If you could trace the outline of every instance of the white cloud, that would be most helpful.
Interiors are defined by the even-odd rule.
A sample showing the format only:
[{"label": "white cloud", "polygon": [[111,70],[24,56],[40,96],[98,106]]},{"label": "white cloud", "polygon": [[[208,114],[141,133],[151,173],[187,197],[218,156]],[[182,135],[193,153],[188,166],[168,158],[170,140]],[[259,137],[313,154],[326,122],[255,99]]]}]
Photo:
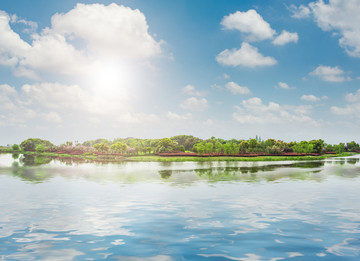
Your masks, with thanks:
[{"label": "white cloud", "polygon": [[233,50],[226,49],[219,54],[218,54],[216,58],[217,62],[223,65],[232,66],[243,66],[253,68],[259,66],[271,66],[277,64],[277,61],[272,57],[265,57],[259,53],[257,48],[252,46],[248,42],[243,42],[240,49],[231,49]]},{"label": "white cloud", "polygon": [[285,105],[283,106],[270,101],[268,105],[263,104],[262,100],[258,97],[254,97],[247,100],[242,101],[241,106],[235,106],[236,112],[233,113],[233,118],[240,123],[245,124],[252,123],[256,124],[281,123],[306,123],[316,125],[316,123],[309,115],[313,106],[291,106]]},{"label": "white cloud", "polygon": [[291,6],[290,4],[289,10],[293,13],[292,17],[295,18],[299,19],[306,18],[310,17],[311,13],[310,9],[307,6],[301,5],[298,7],[292,4]]},{"label": "white cloud", "polygon": [[233,82],[229,82],[224,86],[233,94],[251,94],[251,92],[248,87],[244,86],[239,86],[237,83]]},{"label": "white cloud", "polygon": [[31,47],[31,46],[20,38],[20,36],[11,29],[9,24],[10,20],[10,16],[4,11],[0,11],[0,54],[1,64],[8,63],[3,61],[7,59],[9,60],[11,59],[17,62],[18,57],[24,57]]},{"label": "white cloud", "polygon": [[[360,2],[357,0],[331,0],[326,2],[322,0],[312,2],[308,5],[318,25],[322,30],[327,31],[332,31],[337,33],[341,36],[339,40],[340,46],[351,56],[356,57],[360,57],[360,27],[358,26],[360,23]],[[307,8],[303,7],[304,11]]]},{"label": "white cloud", "polygon": [[206,119],[203,123],[204,125],[209,126],[213,125],[213,120],[209,119],[207,121]]},{"label": "white cloud", "polygon": [[5,84],[0,85],[0,112],[6,120],[6,125],[14,125],[19,124],[25,126],[27,121],[35,116],[46,121],[59,124],[63,122],[63,115],[68,115],[67,118],[72,119],[72,116],[95,123],[91,120],[95,117],[105,120],[109,119],[113,122],[118,123],[131,123],[154,122],[160,118],[157,115],[149,113],[134,112],[131,107],[126,104],[127,98],[119,96],[112,97],[106,96],[102,96],[84,89],[77,85],[66,85],[58,83],[52,83],[42,82],[44,83],[27,84],[23,85],[18,93],[15,88]]},{"label": "white cloud", "polygon": [[190,113],[183,114],[183,115],[175,113],[174,112],[168,111],[166,115],[167,118],[171,120],[188,120],[193,118],[193,115]]},{"label": "white cloud", "polygon": [[358,89],[354,94],[350,93],[346,94],[345,99],[346,101],[351,102],[360,102],[360,89]]},{"label": "white cloud", "polygon": [[295,33],[291,33],[287,31],[283,30],[281,34],[276,37],[273,41],[273,44],[278,45],[284,45],[288,43],[293,42],[297,43],[298,41],[298,35],[295,31]]},{"label": "white cloud", "polygon": [[188,110],[195,111],[203,111],[208,107],[208,103],[206,99],[205,98],[199,99],[195,97],[191,97],[187,99],[180,104],[181,108]]},{"label": "white cloud", "polygon": [[113,3],[107,6],[100,4],[77,4],[75,8],[66,13],[54,15],[51,20],[51,27],[43,29],[40,34],[33,34],[31,44],[26,42],[15,32],[10,28],[10,22],[22,23],[35,29],[36,24],[24,19],[19,19],[15,16],[11,17],[5,12],[0,10],[0,64],[12,67],[16,76],[24,76],[34,79],[38,78],[38,72],[53,72],[57,74],[76,75],[84,73],[88,74],[92,71],[91,67],[98,60],[130,60],[139,62],[161,53],[161,41],[157,42],[148,32],[148,25],[144,14],[137,9],[133,9]]},{"label": "white cloud", "polygon": [[61,117],[58,113],[54,112],[47,112],[49,113],[44,113],[42,114],[42,118],[50,122],[57,123],[62,123],[62,121],[63,121]]},{"label": "white cloud", "polygon": [[14,111],[12,110],[16,109],[16,105],[13,100],[14,95],[16,98],[17,94],[17,91],[12,87],[7,84],[1,84],[0,87],[0,109],[2,109],[8,111]]},{"label": "white cloud", "polygon": [[36,22],[27,20],[25,19],[21,19],[16,15],[12,15],[11,18],[10,22],[13,23],[23,24],[23,25],[28,28],[23,29],[23,32],[26,33],[33,33],[37,30],[38,26],[38,24]]},{"label": "white cloud", "polygon": [[91,51],[103,55],[105,54],[111,57],[132,58],[147,58],[155,55],[161,52],[160,43],[156,42],[148,32],[148,26],[145,15],[137,9],[134,10],[128,7],[122,6],[113,3],[107,6],[100,4],[77,4],[75,8],[64,14],[55,14],[52,18],[52,31],[68,36],[81,38],[86,42]]},{"label": "white cloud", "polygon": [[313,95],[302,95],[301,98],[301,100],[312,102],[320,101],[322,99]]},{"label": "white cloud", "polygon": [[206,92],[204,91],[196,91],[194,86],[189,84],[190,85],[186,85],[182,90],[183,93],[190,96],[202,96],[206,95]]},{"label": "white cloud", "polygon": [[16,89],[7,84],[0,84],[0,93],[3,95],[16,95],[17,93]]},{"label": "white cloud", "polygon": [[349,93],[345,95],[345,99],[349,104],[348,103],[345,107],[341,107],[333,106],[331,107],[331,111],[333,114],[340,115],[344,115],[349,116],[356,117],[360,118],[360,89],[359,89],[354,93]]},{"label": "white cloud", "polygon": [[283,82],[278,82],[278,85],[274,87],[276,88],[279,88],[287,90],[295,89],[297,88],[293,86],[289,86],[287,83]]},{"label": "white cloud", "polygon": [[27,52],[26,56],[21,59],[20,64],[21,67],[30,68],[34,70],[53,72],[57,72],[61,74],[65,74],[69,75],[74,74],[85,74],[89,69],[90,62],[83,52],[76,50],[74,46],[67,42],[65,36],[58,34],[46,34],[48,35],[37,36],[32,43],[32,48]]},{"label": "white cloud", "polygon": [[310,72],[311,77],[312,76],[316,76],[323,80],[323,81],[332,82],[342,82],[351,80],[351,78],[345,75],[344,71],[342,70],[337,66],[334,67],[319,65],[314,71]]},{"label": "white cloud", "polygon": [[224,79],[230,79],[230,75],[224,73],[223,76]]},{"label": "white cloud", "polygon": [[257,13],[256,10],[251,9],[245,12],[238,11],[234,13],[224,17],[221,23],[225,29],[233,30],[237,30],[247,35],[247,41],[261,41],[266,39],[270,39],[275,35],[276,31],[272,29],[270,25],[262,17],[262,16]]},{"label": "white cloud", "polygon": [[153,114],[142,113],[136,112],[124,112],[120,113],[114,117],[114,120],[121,123],[135,123],[137,124],[147,122],[154,122],[160,119],[159,118],[157,115]]}]

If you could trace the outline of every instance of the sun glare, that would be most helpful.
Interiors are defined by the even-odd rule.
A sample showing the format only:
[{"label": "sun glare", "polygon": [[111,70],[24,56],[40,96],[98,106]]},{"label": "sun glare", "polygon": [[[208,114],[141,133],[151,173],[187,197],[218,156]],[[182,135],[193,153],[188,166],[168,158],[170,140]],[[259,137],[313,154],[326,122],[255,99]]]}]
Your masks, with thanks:
[{"label": "sun glare", "polygon": [[97,95],[106,96],[110,96],[119,94],[127,90],[131,87],[132,81],[132,75],[131,71],[128,67],[118,63],[106,62],[98,62],[94,67],[93,73],[89,78],[93,80],[90,84],[94,87],[94,91]]}]

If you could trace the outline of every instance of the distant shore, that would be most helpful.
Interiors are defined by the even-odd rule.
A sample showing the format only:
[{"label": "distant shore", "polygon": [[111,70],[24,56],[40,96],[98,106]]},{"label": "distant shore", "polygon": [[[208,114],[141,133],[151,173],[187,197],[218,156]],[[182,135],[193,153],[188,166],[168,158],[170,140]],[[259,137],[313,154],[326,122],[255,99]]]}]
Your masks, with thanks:
[{"label": "distant shore", "polygon": [[238,155],[191,155],[187,156],[167,155],[134,155],[108,154],[74,154],[46,152],[39,152],[23,151],[19,152],[1,151],[1,153],[5,153],[31,155],[42,157],[59,158],[65,158],[80,159],[98,162],[168,162],[205,161],[290,161],[313,160],[321,160],[333,157],[341,157],[353,155],[357,153],[346,152],[339,154],[306,155],[305,154],[297,155],[292,154],[291,156],[287,155]]}]

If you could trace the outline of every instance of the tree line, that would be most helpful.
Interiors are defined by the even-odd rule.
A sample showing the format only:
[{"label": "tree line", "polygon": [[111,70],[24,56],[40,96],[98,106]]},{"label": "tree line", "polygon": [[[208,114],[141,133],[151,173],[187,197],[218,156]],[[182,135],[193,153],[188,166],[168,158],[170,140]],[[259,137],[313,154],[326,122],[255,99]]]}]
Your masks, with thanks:
[{"label": "tree line", "polygon": [[336,144],[327,144],[321,139],[297,142],[285,142],[281,140],[269,139],[263,140],[259,137],[245,140],[243,139],[238,140],[236,139],[226,140],[219,138],[212,137],[206,140],[189,135],[178,135],[170,138],[154,139],[126,138],[117,138],[113,140],[103,139],[90,140],[82,143],[68,141],[63,144],[57,146],[46,140],[35,138],[30,138],[24,141],[19,145],[16,144],[12,146],[13,150],[17,151],[58,152],[69,153],[73,152],[86,153],[117,153],[127,155],[140,155],[167,152],[191,152],[201,154],[215,154],[224,155],[251,153],[264,153],[272,155],[279,155],[291,152],[300,153],[316,153],[318,154],[330,152],[337,153],[348,152],[360,152],[359,144],[354,141]]}]

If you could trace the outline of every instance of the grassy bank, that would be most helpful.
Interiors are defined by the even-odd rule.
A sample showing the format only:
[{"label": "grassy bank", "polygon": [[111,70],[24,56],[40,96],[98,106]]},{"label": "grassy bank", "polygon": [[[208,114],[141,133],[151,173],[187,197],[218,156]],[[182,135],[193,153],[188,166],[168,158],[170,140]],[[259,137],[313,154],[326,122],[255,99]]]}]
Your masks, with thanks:
[{"label": "grassy bank", "polygon": [[174,162],[197,161],[283,161],[306,160],[320,160],[333,157],[341,157],[354,155],[356,153],[350,153],[345,153],[335,155],[327,154],[319,156],[270,156],[248,157],[230,157],[226,156],[206,157],[171,157],[151,156],[153,155],[145,156],[141,156],[129,157],[125,159],[132,161],[159,162]]},{"label": "grassy bank", "polygon": [[1,150],[0,148],[0,152],[4,153],[23,154],[28,155],[43,156],[57,158],[69,158],[90,160],[94,161],[111,162],[122,162],[126,161],[137,162],[177,162],[196,161],[200,162],[217,161],[275,161],[316,160],[320,160],[333,157],[341,157],[354,155],[356,153],[349,152],[345,152],[341,154],[326,154],[318,156],[269,156],[247,157],[216,156],[210,157],[195,157],[189,156],[185,157],[177,156],[168,157],[153,155],[144,155],[126,156],[122,156],[107,154],[109,155],[83,154],[77,155],[65,154],[61,154],[53,152],[42,152],[20,151],[12,151],[11,149]]}]

